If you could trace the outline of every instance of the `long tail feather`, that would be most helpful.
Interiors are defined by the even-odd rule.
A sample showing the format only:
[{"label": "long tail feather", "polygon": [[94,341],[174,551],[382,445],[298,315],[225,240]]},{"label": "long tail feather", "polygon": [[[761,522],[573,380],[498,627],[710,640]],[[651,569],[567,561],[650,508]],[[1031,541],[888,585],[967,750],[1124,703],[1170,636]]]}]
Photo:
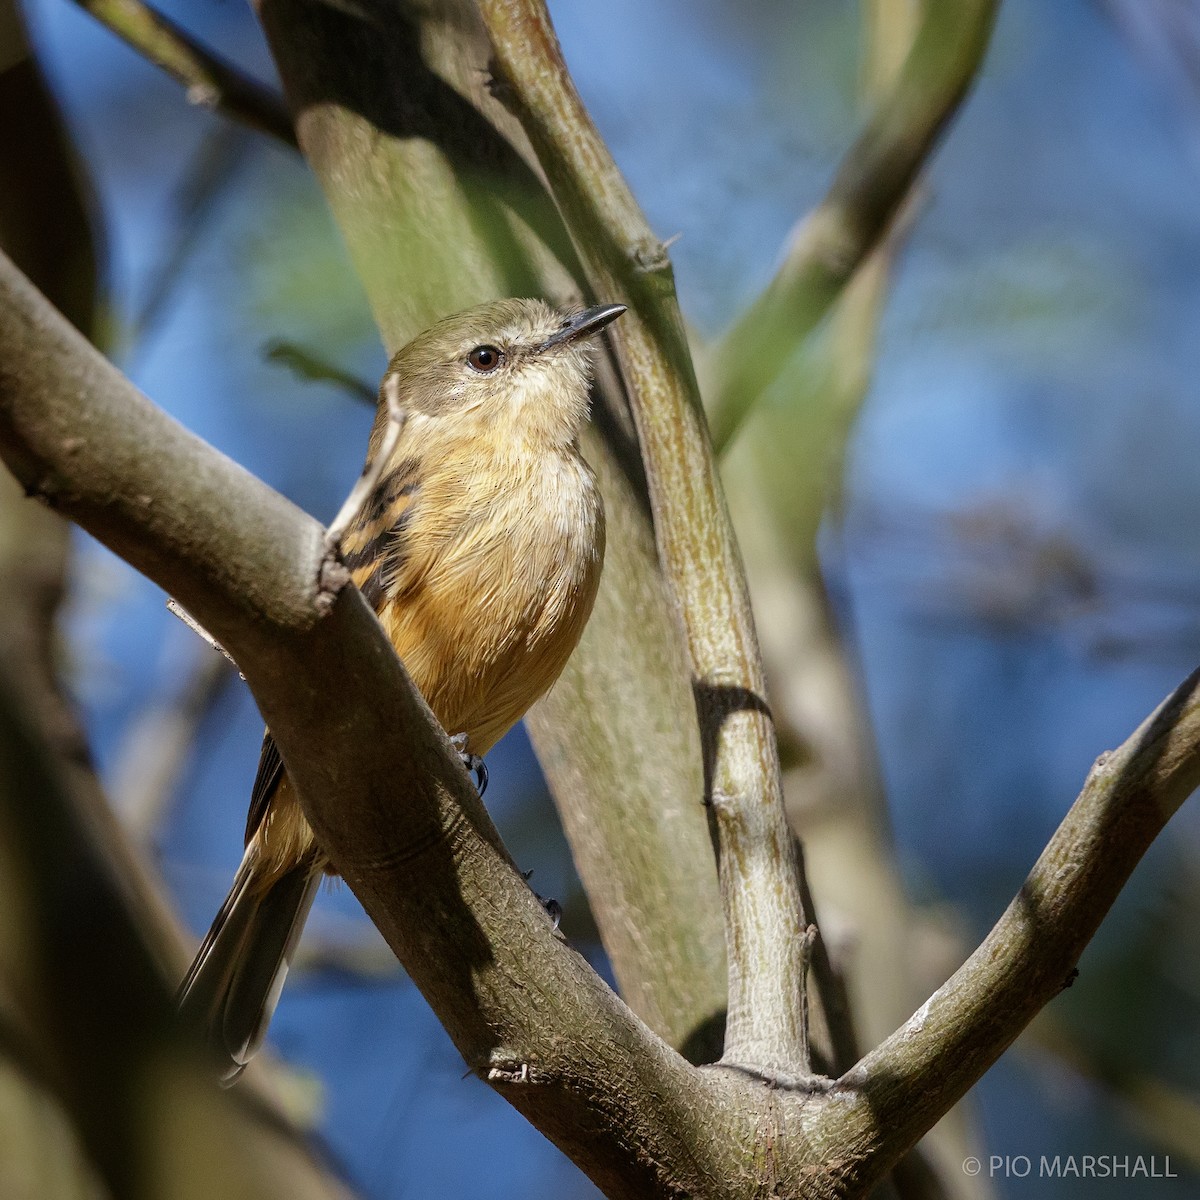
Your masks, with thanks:
[{"label": "long tail feather", "polygon": [[185,1020],[203,1029],[209,1047],[222,1067],[222,1082],[233,1083],[260,1046],[279,997],[297,941],[319,885],[320,873],[307,864],[299,865],[261,891],[253,886],[258,849],[252,840],[226,898],[179,989],[179,1009]]}]

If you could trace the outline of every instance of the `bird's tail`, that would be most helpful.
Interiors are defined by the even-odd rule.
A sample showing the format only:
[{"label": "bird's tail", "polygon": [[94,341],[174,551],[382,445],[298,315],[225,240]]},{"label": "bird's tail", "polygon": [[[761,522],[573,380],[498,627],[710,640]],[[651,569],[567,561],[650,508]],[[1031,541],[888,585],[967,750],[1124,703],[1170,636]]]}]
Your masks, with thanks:
[{"label": "bird's tail", "polygon": [[263,889],[253,885],[258,853],[256,842],[252,839],[232,885],[178,992],[178,1006],[183,1019],[201,1029],[212,1052],[222,1067],[222,1082],[232,1084],[261,1044],[276,1005],[296,945],[319,884],[321,872],[310,864],[298,865]]}]

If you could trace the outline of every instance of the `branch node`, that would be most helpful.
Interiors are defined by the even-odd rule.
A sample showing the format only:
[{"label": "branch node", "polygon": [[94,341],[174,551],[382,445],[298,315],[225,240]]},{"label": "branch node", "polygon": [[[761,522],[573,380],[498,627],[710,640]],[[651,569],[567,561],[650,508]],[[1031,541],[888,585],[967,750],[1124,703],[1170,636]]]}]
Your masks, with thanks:
[{"label": "branch node", "polygon": [[813,949],[819,937],[819,932],[818,928],[814,923],[810,923],[805,928],[802,935],[802,943],[801,948],[806,960],[810,958]]},{"label": "branch node", "polygon": [[323,618],[331,611],[339,594],[351,581],[351,574],[337,556],[336,549],[330,549],[323,555],[318,574],[318,585],[315,604],[318,615]]},{"label": "branch node", "polygon": [[25,497],[36,501],[51,509],[55,509],[60,489],[52,476],[48,475],[23,485]]},{"label": "branch node", "polygon": [[512,111],[515,100],[511,86],[504,77],[498,62],[493,55],[482,73],[484,77],[484,87],[489,95],[507,109]]},{"label": "branch node", "polygon": [[710,790],[704,799],[705,807],[709,808],[719,815],[735,811],[740,807],[737,798],[725,791],[715,788]]},{"label": "branch node", "polygon": [[632,244],[626,253],[635,265],[639,273],[649,275],[670,270],[670,260],[665,245],[657,239],[646,241],[639,241]]}]

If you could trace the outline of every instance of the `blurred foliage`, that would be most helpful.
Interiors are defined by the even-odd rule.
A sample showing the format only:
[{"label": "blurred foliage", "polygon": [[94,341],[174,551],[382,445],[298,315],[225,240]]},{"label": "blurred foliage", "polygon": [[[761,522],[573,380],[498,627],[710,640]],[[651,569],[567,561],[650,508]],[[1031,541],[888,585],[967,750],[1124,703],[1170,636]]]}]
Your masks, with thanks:
[{"label": "blurred foliage", "polygon": [[[1009,354],[1019,347],[1028,370],[1042,364],[1076,365],[1081,356],[1101,350],[1105,342],[1137,316],[1147,301],[1131,263],[1120,261],[1121,248],[1101,239],[1089,240],[1065,230],[1050,238],[1043,229],[1033,236],[1013,241],[992,258],[977,258],[969,275],[948,264],[948,272],[905,325],[904,336],[916,340],[924,337],[959,338],[976,348],[993,345]],[[948,259],[965,248],[951,245],[942,250]]]},{"label": "blurred foliage", "polygon": [[367,344],[378,344],[378,336],[366,303],[364,290],[353,270],[345,248],[322,198],[313,186],[310,174],[295,157],[273,147],[259,150],[267,161],[260,160],[242,203],[269,213],[269,222],[240,221],[232,231],[224,269],[240,262],[249,266],[229,316],[231,328],[278,331],[332,361],[353,360]]}]

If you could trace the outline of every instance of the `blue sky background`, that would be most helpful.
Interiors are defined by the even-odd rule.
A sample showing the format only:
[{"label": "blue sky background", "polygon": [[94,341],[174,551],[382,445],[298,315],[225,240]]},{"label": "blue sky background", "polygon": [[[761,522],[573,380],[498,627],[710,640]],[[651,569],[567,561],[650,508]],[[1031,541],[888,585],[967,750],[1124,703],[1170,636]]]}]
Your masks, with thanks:
[{"label": "blue sky background", "polygon": [[[934,164],[927,204],[903,254],[884,323],[875,383],[852,440],[844,518],[822,534],[823,562],[866,686],[905,880],[919,901],[957,904],[972,935],[982,934],[1013,893],[1100,751],[1115,746],[1200,658],[1200,396],[1200,110],[1165,70],[1138,53],[1101,5],[1083,0],[1006,0],[983,79]],[[180,91],[65,0],[30,0],[36,40],[93,176],[106,234],[117,361],[156,402],[319,517],[329,518],[360,468],[369,414],[329,387],[300,383],[261,356],[269,339],[292,338],[373,382],[385,357],[319,194],[295,157],[187,105]],[[551,5],[568,61],[598,123],[660,236],[683,235],[672,248],[684,312],[702,337],[717,335],[769,280],[789,227],[820,195],[855,126],[859,8],[848,3],[709,0],[558,2]],[[526,1123],[471,1077],[422,1000],[398,971],[369,976],[323,969],[292,980],[271,1032],[274,1048],[317,1082],[320,1133],[370,1198],[592,1196],[595,1190]],[[1106,1068],[1157,1072],[1198,1099],[1200,817],[1193,801],[1151,852],[1084,961],[1084,977],[1054,1008]],[[172,692],[198,655],[193,636],[165,613],[160,592],[82,538],[70,622],[73,677],[104,770],[120,767],[133,721]],[[262,726],[244,689],[229,687],[213,709],[154,849],[193,929],[207,926],[235,866]],[[1012,1052],[976,1092],[989,1149],[1002,1154],[1164,1153],[1135,1129],[1120,1101],[1063,1065]],[[528,744],[519,730],[491,755],[490,809],[541,892],[570,899],[578,886]],[[266,79],[270,63],[249,11],[228,0],[181,0],[165,11]],[[312,927],[317,940],[371,944],[374,934],[344,888],[322,896]],[[201,220],[186,211],[200,163],[225,156],[224,184]],[[137,326],[182,230],[195,240],[149,325]],[[1200,1196],[1200,1179],[1119,1184],[1122,1196]],[[1094,1184],[1008,1182],[1012,1197],[1091,1195]]]}]

